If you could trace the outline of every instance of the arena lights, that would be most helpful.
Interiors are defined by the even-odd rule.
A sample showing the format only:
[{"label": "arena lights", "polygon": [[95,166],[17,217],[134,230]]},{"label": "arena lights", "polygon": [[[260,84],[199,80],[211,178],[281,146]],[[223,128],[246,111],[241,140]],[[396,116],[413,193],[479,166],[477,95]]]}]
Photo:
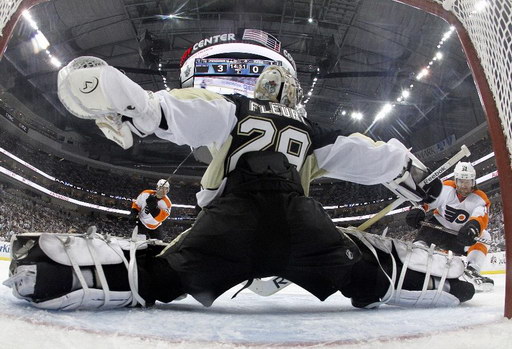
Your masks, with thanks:
[{"label": "arena lights", "polygon": [[386,103],[382,108],[377,115],[376,114],[375,120],[379,120],[387,116],[392,110],[395,105],[394,104]]},{"label": "arena lights", "polygon": [[[360,112],[352,112],[351,115],[352,118],[356,120],[362,120],[363,118],[363,114]],[[344,115],[343,112],[342,115]]]},{"label": "arena lights", "polygon": [[[423,67],[416,75],[416,80],[420,81],[425,78],[430,74],[430,69],[436,61],[441,61],[443,57],[443,53],[439,50],[438,50],[429,62],[427,66]],[[389,108],[390,103],[386,103],[386,104],[377,114],[373,122],[367,129],[365,133],[369,131],[373,126],[377,120],[383,119],[391,110],[395,106],[394,104]],[[436,47],[440,50],[443,45],[451,36],[455,30],[455,26],[450,26],[449,30],[444,33],[441,39]],[[411,95],[411,91],[415,85],[410,84],[409,89],[403,90],[402,89],[401,96],[397,97],[396,102],[400,103],[406,100]]]},{"label": "arena lights", "polygon": [[40,31],[37,24],[28,11],[29,10],[25,10],[22,14],[24,18],[27,22],[36,32],[35,36],[32,39],[32,44],[34,49],[34,53],[38,53],[43,50],[44,50],[51,64],[59,69],[62,65],[59,59],[52,55],[48,49],[50,45],[49,41],[47,39],[44,34]]},{"label": "arena lights", "polygon": [[161,61],[158,65],[158,71],[159,71],[162,78],[163,83],[166,90],[169,91],[170,91],[170,89],[167,84],[167,79],[165,75],[162,71],[162,64]]},{"label": "arena lights", "polygon": [[[54,192],[31,181],[15,173],[0,166],[0,172],[5,174],[48,195],[82,206],[90,207],[101,210],[124,214],[128,214],[130,211],[118,210],[84,202],[73,199]],[[49,175],[19,158],[0,147],[0,152],[10,157],[14,160],[32,170],[49,179],[60,183],[78,189],[78,187],[66,182],[59,180],[54,177]],[[386,199],[379,199],[371,202],[359,203],[353,203],[335,206],[324,206],[323,208],[327,210],[340,208],[361,206],[366,204],[370,204],[384,202]],[[347,221],[353,221],[361,219],[367,219],[373,216],[373,214],[369,215],[353,217],[348,217],[333,219],[334,222]],[[477,184],[482,183],[498,176],[498,172],[496,170],[477,179]],[[472,163],[474,166],[494,156],[493,152]],[[386,215],[391,215],[406,211],[410,208],[406,208],[398,209],[390,212]],[[195,205],[173,204],[173,207],[188,208],[194,208]],[[130,200],[130,199],[118,196],[110,196],[108,197],[124,200]],[[81,188],[79,189],[91,193],[99,194],[96,192]],[[450,178],[453,174],[453,173],[442,178],[442,180]],[[392,200],[392,198],[388,198],[387,200]],[[100,194],[104,196],[106,194]]]},{"label": "arena lights", "polygon": [[303,105],[306,106],[309,101],[311,96],[313,95],[314,89],[315,86],[318,80],[318,77],[320,73],[320,68],[317,68],[316,73],[316,75],[313,79],[310,90],[309,91],[307,94],[307,96],[308,96],[306,100],[304,100]]}]

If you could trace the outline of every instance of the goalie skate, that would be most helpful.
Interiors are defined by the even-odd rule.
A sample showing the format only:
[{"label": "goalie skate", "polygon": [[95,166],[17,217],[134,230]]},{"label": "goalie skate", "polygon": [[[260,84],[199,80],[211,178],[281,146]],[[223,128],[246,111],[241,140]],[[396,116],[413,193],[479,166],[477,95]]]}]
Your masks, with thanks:
[{"label": "goalie skate", "polygon": [[467,266],[461,278],[463,280],[469,282],[473,284],[476,292],[489,292],[493,290],[494,286],[494,281],[490,278],[483,276],[475,269],[471,266]]}]

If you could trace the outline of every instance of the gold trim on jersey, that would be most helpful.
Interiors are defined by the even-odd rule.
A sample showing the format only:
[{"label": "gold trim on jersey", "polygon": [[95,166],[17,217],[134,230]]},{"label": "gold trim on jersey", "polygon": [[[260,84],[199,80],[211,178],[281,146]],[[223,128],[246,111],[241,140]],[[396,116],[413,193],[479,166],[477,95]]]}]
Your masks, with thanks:
[{"label": "gold trim on jersey", "polygon": [[301,180],[301,184],[304,190],[305,196],[309,196],[310,181],[323,176],[328,172],[319,168],[316,157],[313,153],[307,156],[301,169],[299,172]]},{"label": "gold trim on jersey", "polygon": [[212,160],[205,172],[201,180],[201,188],[209,190],[214,190],[218,189],[221,183],[225,176],[225,169],[224,167],[226,158],[232,142],[233,138],[231,134],[226,141],[218,150],[214,147],[209,147],[212,156]]}]

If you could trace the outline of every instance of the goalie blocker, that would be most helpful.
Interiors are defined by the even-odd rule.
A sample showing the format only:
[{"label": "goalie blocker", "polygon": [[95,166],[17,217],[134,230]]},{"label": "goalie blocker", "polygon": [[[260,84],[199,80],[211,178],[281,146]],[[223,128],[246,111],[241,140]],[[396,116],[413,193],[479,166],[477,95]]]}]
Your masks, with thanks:
[{"label": "goalie blocker", "polygon": [[[11,288],[15,297],[26,300],[32,305],[38,308],[58,310],[89,309],[107,309],[139,305],[148,306],[156,301],[169,302],[184,294],[178,276],[164,259],[157,256],[165,246],[151,241],[137,241],[103,237],[91,229],[87,234],[57,234],[41,233],[21,234],[13,237],[11,253],[10,278],[3,283]],[[353,230],[344,230],[362,251],[362,257],[347,274],[345,286],[340,290],[344,296],[349,297],[355,307],[373,308],[383,304],[411,307],[428,307],[455,306],[472,298],[475,291],[472,284],[458,279],[464,272],[464,265],[461,259],[450,254],[445,254],[420,246]]]}]

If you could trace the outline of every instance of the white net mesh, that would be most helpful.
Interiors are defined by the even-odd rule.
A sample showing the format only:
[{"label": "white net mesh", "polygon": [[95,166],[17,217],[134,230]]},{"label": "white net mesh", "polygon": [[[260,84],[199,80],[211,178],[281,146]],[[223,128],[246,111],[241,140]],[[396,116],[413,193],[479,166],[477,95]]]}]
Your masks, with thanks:
[{"label": "white net mesh", "polygon": [[503,128],[509,154],[512,162],[512,87],[509,83],[512,79],[512,2],[508,0],[425,0],[439,3],[455,15],[465,28],[475,48],[482,66],[492,93],[494,97]]},{"label": "white net mesh", "polygon": [[0,36],[3,36],[3,30],[7,22],[10,20],[12,16],[16,11],[19,6],[23,1],[24,0],[1,0],[0,3]]}]

